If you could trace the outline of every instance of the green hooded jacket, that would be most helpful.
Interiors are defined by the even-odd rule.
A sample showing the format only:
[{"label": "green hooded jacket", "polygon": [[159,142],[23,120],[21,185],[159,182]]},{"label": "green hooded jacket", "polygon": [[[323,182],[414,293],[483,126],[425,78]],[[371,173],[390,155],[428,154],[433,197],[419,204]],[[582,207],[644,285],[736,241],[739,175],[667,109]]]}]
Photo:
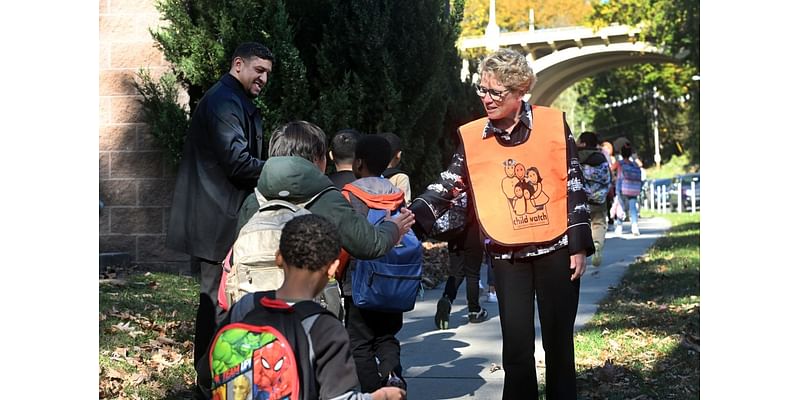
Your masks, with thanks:
[{"label": "green hooded jacket", "polygon": [[[325,192],[305,207],[313,213],[328,218],[338,229],[343,247],[351,256],[362,259],[373,259],[381,256],[393,248],[400,238],[399,227],[394,223],[387,220],[374,227],[365,216],[356,212],[327,176],[322,173],[317,166],[304,158],[292,157],[270,157],[266,162],[258,180],[257,189],[267,200],[280,199],[296,204],[303,203],[327,188],[334,188]],[[237,233],[258,209],[258,203],[253,192],[245,200],[240,210],[236,231]]]}]

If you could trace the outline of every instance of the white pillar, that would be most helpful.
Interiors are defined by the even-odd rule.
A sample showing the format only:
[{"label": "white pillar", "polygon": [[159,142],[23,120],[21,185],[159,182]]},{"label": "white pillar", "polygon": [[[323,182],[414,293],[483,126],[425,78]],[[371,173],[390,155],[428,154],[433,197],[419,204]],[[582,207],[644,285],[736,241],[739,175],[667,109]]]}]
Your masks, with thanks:
[{"label": "white pillar", "polygon": [[658,170],[660,167],[661,160],[660,151],[659,137],[658,126],[658,121],[657,98],[658,96],[657,87],[654,87],[653,100],[653,114],[654,120],[653,124],[654,128],[654,148],[655,146],[654,155],[654,160]]},{"label": "white pillar", "polygon": [[496,23],[495,0],[490,0],[490,10],[489,21],[486,28],[485,35],[486,46],[488,50],[494,51],[499,49],[499,27]]},{"label": "white pillar", "polygon": [[529,10],[529,31],[532,32],[534,31],[534,11],[531,7]]},{"label": "white pillar", "polygon": [[470,77],[469,64],[468,60],[466,59],[462,59],[462,61],[461,78],[462,82],[467,82],[468,78]]}]

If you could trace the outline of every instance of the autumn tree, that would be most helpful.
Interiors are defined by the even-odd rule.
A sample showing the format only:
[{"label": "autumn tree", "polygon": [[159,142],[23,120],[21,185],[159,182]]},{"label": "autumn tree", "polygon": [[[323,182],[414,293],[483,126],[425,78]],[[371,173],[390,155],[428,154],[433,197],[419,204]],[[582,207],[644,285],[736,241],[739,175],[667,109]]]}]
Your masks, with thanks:
[{"label": "autumn tree", "polygon": [[[652,136],[654,115],[653,109],[657,108],[662,160],[666,161],[670,155],[688,152],[693,163],[699,163],[699,133],[700,93],[699,84],[694,77],[699,76],[700,37],[699,32],[699,1],[682,0],[678,1],[660,0],[621,0],[596,4],[591,17],[593,26],[603,26],[614,22],[641,27],[640,39],[663,47],[681,61],[677,64],[653,65],[643,65],[621,68],[589,78],[580,88],[584,105],[595,108],[595,129],[610,135],[624,134],[636,138],[643,151],[645,160],[651,162],[655,144]],[[633,95],[647,96],[646,101],[638,101],[622,107],[605,108],[601,105],[628,98]],[[653,100],[653,87],[658,88],[661,98]]]},{"label": "autumn tree", "polygon": [[[543,1],[525,0],[501,0],[496,2],[496,22],[502,32],[524,31],[529,29],[529,10],[534,10],[534,28],[546,28],[583,25],[587,23],[587,18],[592,12],[591,4],[584,0],[547,0]],[[489,21],[490,0],[467,0],[465,4],[464,18],[461,24],[462,31],[464,36],[482,36]]]}]

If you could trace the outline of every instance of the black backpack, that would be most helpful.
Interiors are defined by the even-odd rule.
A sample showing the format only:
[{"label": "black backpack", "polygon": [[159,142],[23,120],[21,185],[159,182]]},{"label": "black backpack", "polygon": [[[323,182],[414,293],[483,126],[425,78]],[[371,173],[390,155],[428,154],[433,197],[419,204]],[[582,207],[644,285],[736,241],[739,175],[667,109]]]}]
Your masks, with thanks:
[{"label": "black backpack", "polygon": [[209,348],[198,364],[198,385],[209,398],[232,399],[235,391],[249,390],[249,398],[257,398],[262,391],[270,393],[268,398],[298,400],[318,398],[319,389],[315,379],[313,352],[309,331],[321,313],[330,313],[313,301],[302,301],[291,306],[281,300],[275,300],[275,291],[265,291],[246,295],[233,306],[225,320],[221,323]]}]

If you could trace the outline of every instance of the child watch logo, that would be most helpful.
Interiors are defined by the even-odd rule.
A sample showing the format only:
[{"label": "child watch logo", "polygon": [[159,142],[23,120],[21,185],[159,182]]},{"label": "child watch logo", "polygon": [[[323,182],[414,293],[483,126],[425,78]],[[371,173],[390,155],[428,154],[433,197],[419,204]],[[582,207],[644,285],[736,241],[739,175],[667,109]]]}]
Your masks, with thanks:
[{"label": "child watch logo", "polygon": [[542,178],[537,168],[532,166],[526,168],[524,164],[508,158],[503,164],[505,175],[502,180],[502,190],[508,201],[512,226],[514,230],[529,228],[549,224],[549,220],[546,207],[550,197],[543,191]]}]

